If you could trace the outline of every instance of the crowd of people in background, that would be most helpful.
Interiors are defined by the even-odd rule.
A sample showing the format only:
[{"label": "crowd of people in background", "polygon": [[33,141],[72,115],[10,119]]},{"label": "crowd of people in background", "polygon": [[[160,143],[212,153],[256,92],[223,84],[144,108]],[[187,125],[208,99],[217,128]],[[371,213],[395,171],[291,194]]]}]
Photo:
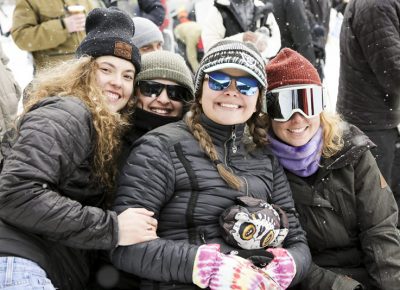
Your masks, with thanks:
[{"label": "crowd of people in background", "polygon": [[[221,0],[186,1],[136,0],[15,0],[10,32],[0,32],[13,40],[18,47],[32,55],[34,74],[30,83],[21,89],[7,65],[8,57],[0,48],[0,289],[117,289],[238,289],[349,290],[396,289],[400,283],[400,235],[399,228],[400,178],[400,82],[396,81],[400,73],[400,0]],[[336,112],[326,111],[329,96],[323,86],[331,8],[344,15],[340,35],[340,73]],[[22,98],[24,111],[16,113]]]}]

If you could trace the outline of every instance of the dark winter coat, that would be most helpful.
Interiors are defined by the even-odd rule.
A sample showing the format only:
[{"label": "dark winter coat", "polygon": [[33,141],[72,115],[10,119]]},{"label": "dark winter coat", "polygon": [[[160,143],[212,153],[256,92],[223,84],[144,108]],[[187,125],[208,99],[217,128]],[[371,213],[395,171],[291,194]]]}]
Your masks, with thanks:
[{"label": "dark winter coat", "polygon": [[355,126],[349,126],[344,136],[345,146],[341,152],[330,158],[321,160],[322,166],[313,177],[306,180],[286,171],[289,180],[301,224],[307,234],[307,239],[311,250],[313,262],[308,276],[301,284],[303,289],[324,290],[328,289],[339,290],[355,289],[358,282],[370,287],[364,289],[398,289],[400,284],[400,240],[399,233],[396,228],[398,216],[396,203],[389,188],[384,182],[374,159],[369,149],[375,145]]},{"label": "dark winter coat", "polygon": [[164,21],[166,13],[165,9],[160,0],[139,0],[135,1],[129,0],[107,0],[105,2],[107,6],[116,6],[122,10],[125,11],[133,17],[142,17],[146,18],[150,20],[158,26],[162,25]]},{"label": "dark winter coat", "polygon": [[310,61],[314,65],[316,65],[316,58],[313,46],[312,36],[303,0],[269,0],[269,2],[273,3],[273,13],[278,24],[281,36],[281,47],[288,47],[298,52]]},{"label": "dark winter coat", "polygon": [[237,196],[249,195],[273,202],[287,210],[290,222],[290,230],[284,245],[295,258],[297,269],[295,282],[303,278],[308,270],[310,256],[304,233],[299,224],[288,184],[282,169],[270,151],[266,149],[258,149],[252,152],[246,152],[242,140],[244,126],[220,126],[202,115],[201,122],[212,138],[222,161],[244,180],[247,188],[244,193],[229,188],[219,175],[214,165],[201,149],[183,121],[166,125],[150,132],[138,140],[127,161],[131,166],[125,166],[120,177],[115,204],[116,211],[120,212],[129,207],[144,207],[154,212],[158,222],[158,231],[159,239],[126,247],[118,247],[114,252],[112,258],[114,264],[118,267],[148,280],[143,280],[141,289],[199,289],[192,282],[192,271],[198,247],[205,243],[221,243],[223,253],[233,249],[221,239],[218,219],[221,213],[228,207],[234,204]]},{"label": "dark winter coat", "polygon": [[118,244],[117,213],[101,209],[104,202],[104,193],[94,178],[91,168],[96,135],[91,114],[84,104],[76,98],[68,97],[51,97],[39,102],[23,118],[20,124],[17,137],[12,148],[5,152],[5,162],[0,177],[0,256],[19,256],[36,262],[46,271],[54,285],[63,290],[84,289],[88,279],[90,262],[94,253],[93,249],[105,249],[110,250]]},{"label": "dark winter coat", "polygon": [[337,104],[337,109],[347,121],[358,126],[361,130],[377,130],[395,128],[400,122],[400,11],[400,1],[396,0],[351,0],[347,6],[342,25],[340,39],[340,49],[341,55],[339,85]]}]

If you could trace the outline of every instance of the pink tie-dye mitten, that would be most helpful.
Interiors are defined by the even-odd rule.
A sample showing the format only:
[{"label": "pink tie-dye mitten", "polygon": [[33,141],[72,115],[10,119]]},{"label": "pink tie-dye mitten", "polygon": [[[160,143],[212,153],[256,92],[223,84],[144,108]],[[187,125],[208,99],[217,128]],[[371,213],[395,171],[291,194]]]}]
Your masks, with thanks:
[{"label": "pink tie-dye mitten", "polygon": [[274,255],[274,257],[272,260],[267,266],[262,269],[266,273],[284,289],[288,288],[296,274],[296,266],[295,262],[293,258],[287,250],[283,248],[270,248],[266,250]]},{"label": "pink tie-dye mitten", "polygon": [[246,290],[250,289],[255,290],[261,290],[265,289],[274,290],[280,290],[281,288],[276,282],[260,269],[256,267],[249,261],[238,256],[232,255],[226,255],[219,252],[219,245],[212,244],[214,245],[204,245],[199,247],[195,260],[193,271],[193,283],[203,289],[208,287],[212,290],[229,290],[233,289],[238,290]]}]

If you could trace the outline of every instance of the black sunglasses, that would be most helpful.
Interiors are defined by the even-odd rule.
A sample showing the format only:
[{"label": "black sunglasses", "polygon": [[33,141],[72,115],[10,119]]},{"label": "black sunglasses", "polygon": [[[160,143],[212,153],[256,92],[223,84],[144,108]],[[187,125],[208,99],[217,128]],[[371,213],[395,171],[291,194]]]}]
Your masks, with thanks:
[{"label": "black sunglasses", "polygon": [[186,102],[190,102],[193,98],[191,92],[186,88],[179,85],[168,85],[160,83],[153,81],[138,81],[137,85],[139,89],[141,94],[147,97],[158,97],[162,92],[165,88],[167,92],[168,98],[175,101]]}]

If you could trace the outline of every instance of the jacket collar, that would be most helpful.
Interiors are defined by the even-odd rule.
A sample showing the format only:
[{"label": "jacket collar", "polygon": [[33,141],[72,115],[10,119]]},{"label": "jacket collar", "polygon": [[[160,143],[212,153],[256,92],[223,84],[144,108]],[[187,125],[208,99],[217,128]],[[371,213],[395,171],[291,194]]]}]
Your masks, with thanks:
[{"label": "jacket collar", "polygon": [[215,145],[222,145],[234,136],[236,141],[240,141],[242,139],[244,132],[245,124],[229,125],[222,125],[216,123],[210,119],[203,113],[200,117],[200,121],[202,125],[211,137]]}]

